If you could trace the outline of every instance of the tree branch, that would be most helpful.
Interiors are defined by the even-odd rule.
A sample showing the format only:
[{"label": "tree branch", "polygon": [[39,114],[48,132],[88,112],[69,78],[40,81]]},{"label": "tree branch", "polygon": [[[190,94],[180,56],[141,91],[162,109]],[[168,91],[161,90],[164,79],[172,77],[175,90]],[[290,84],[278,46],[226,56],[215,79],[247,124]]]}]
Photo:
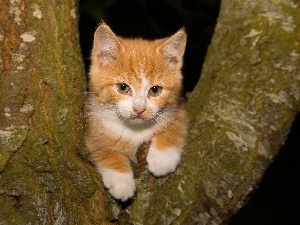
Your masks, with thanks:
[{"label": "tree branch", "polygon": [[256,188],[266,169],[272,162],[280,147],[285,141],[293,120],[300,107],[300,78],[298,69],[300,64],[299,49],[299,22],[300,8],[290,1],[264,2],[263,8],[260,1],[224,0],[222,4],[215,32],[207,54],[200,81],[194,90],[189,96],[187,107],[190,114],[190,122],[189,135],[181,165],[175,174],[159,179],[154,178],[145,170],[138,178],[138,193],[136,198],[119,219],[134,224],[225,224],[233,214],[243,206],[248,195]]}]

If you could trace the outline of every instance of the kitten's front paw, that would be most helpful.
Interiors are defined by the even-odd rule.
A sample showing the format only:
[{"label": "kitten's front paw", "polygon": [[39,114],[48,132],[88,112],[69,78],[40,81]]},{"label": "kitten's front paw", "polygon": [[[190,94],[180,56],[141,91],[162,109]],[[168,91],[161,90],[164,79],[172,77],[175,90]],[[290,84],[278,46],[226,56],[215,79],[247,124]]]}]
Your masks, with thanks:
[{"label": "kitten's front paw", "polygon": [[128,173],[123,173],[116,171],[108,169],[107,170],[103,170],[101,171],[103,182],[105,187],[108,188],[110,193],[113,197],[122,201],[125,201],[132,197],[133,197],[135,190],[135,184],[133,174],[132,172]]},{"label": "kitten's front paw", "polygon": [[159,177],[175,171],[178,164],[180,160],[181,152],[181,150],[173,148],[172,148],[165,150],[158,150],[151,146],[150,146],[146,160],[147,160],[148,166],[148,170],[155,176]]}]

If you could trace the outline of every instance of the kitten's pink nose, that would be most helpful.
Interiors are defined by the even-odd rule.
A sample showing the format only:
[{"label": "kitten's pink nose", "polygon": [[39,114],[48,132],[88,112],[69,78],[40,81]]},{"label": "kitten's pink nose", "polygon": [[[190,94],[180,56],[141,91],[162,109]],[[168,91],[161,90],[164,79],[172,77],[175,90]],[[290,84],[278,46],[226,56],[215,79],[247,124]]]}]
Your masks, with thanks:
[{"label": "kitten's pink nose", "polygon": [[133,107],[134,112],[138,115],[142,114],[146,109],[147,108],[143,105],[138,105]]}]

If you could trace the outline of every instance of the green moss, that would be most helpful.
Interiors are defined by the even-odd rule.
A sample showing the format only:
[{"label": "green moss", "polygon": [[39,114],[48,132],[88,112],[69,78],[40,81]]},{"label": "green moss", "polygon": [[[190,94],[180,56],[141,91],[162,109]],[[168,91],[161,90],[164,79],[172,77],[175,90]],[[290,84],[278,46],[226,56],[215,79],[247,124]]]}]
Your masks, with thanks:
[{"label": "green moss", "polygon": [[[5,71],[8,79],[3,81],[6,88],[0,91],[7,91],[8,105],[2,106],[11,109],[11,116],[3,119],[1,114],[1,138],[0,169],[1,175],[0,184],[1,202],[5,202],[6,206],[0,207],[1,222],[5,224],[23,224],[28,223],[55,224],[103,224],[107,223],[104,199],[101,195],[102,187],[96,172],[91,172],[90,165],[82,160],[78,153],[78,149],[83,147],[83,129],[79,129],[83,124],[82,116],[83,96],[85,85],[85,76],[78,42],[77,27],[77,21],[71,17],[71,9],[75,7],[74,0],[56,2],[52,5],[41,1],[29,1],[24,5],[26,13],[26,31],[22,20],[20,25],[10,23],[12,27],[4,32],[10,35],[11,30],[16,31],[17,37],[28,31],[35,39],[22,39],[12,37],[10,40],[16,41],[16,46],[25,46],[23,54],[27,60],[11,62],[11,71]],[[22,73],[15,73],[14,68],[20,67],[20,62],[22,67]],[[9,10],[5,4],[4,13]],[[11,45],[11,49],[20,49]],[[38,15],[33,13],[40,11]],[[15,124],[11,128],[9,124]],[[81,148],[80,153],[85,151]],[[15,85],[10,89],[12,83]]]}]

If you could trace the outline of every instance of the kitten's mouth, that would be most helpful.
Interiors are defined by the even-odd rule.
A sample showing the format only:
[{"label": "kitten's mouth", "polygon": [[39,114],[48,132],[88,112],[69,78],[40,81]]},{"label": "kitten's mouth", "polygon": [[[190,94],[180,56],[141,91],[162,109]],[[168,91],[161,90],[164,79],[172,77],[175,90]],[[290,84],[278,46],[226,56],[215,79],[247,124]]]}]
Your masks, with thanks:
[{"label": "kitten's mouth", "polygon": [[135,115],[131,117],[130,120],[135,121],[143,121],[146,119],[144,118],[140,115]]},{"label": "kitten's mouth", "polygon": [[152,119],[147,117],[148,116],[140,115],[133,115],[128,119],[133,123],[138,123],[136,124],[141,123],[143,123],[148,122]]},{"label": "kitten's mouth", "polygon": [[124,122],[125,124],[132,125],[136,125],[151,124],[154,122],[153,118],[150,114],[150,116],[143,114],[135,114],[127,115],[123,115],[118,111],[116,111],[117,116],[119,117],[120,121]]}]

